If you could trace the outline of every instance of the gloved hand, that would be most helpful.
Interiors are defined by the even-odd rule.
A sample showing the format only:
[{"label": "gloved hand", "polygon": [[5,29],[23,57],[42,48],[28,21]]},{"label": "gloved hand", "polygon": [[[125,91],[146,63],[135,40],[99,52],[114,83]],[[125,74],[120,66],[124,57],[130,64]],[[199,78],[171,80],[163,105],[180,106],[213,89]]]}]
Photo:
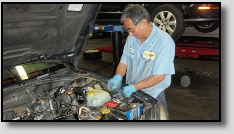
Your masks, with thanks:
[{"label": "gloved hand", "polygon": [[131,85],[123,87],[123,95],[127,98],[128,98],[132,95],[131,94],[137,91],[133,85]]},{"label": "gloved hand", "polygon": [[122,85],[122,81],[123,77],[119,75],[115,75],[114,77],[107,81],[107,89],[111,91],[112,90],[119,90],[120,89]]}]

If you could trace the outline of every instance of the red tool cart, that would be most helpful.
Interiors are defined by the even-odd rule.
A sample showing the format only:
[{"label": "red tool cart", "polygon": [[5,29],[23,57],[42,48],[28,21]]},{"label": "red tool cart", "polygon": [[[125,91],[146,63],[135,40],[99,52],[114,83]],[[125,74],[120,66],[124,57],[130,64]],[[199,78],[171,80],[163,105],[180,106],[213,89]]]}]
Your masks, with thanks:
[{"label": "red tool cart", "polygon": [[[220,49],[219,48],[219,40],[218,38],[200,37],[192,37],[194,38],[186,37],[182,37],[182,38],[176,41],[176,45],[175,56],[178,57],[195,58],[197,59],[203,57],[210,57],[219,58]],[[112,52],[112,46],[106,46],[102,47],[98,47],[97,50],[106,51]],[[123,45],[124,47],[124,42]]]},{"label": "red tool cart", "polygon": [[214,57],[218,58],[219,56],[220,51],[219,46],[219,40],[218,38],[200,37],[192,37],[194,38],[188,37],[184,37],[176,41],[176,51],[175,55],[178,57],[198,58],[203,57]]}]

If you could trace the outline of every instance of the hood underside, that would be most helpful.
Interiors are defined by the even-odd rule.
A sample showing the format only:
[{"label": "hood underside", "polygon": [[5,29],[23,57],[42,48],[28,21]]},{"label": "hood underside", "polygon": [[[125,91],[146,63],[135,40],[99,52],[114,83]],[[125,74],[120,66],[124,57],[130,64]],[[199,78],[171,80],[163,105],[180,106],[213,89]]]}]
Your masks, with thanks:
[{"label": "hood underside", "polygon": [[102,4],[2,4],[2,12],[3,16],[2,23],[3,23],[2,27],[3,31],[2,40],[3,51],[2,53],[3,67],[11,66],[28,62],[37,57],[43,55],[58,55],[62,54],[67,55],[77,53],[81,53],[84,44],[87,38],[89,32],[95,20],[99,10]]}]

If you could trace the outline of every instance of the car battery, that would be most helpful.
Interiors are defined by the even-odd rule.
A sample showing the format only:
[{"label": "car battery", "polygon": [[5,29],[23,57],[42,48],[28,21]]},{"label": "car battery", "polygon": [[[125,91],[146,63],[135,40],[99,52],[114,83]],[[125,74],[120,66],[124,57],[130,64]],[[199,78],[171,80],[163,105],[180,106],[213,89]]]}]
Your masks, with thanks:
[{"label": "car battery", "polygon": [[111,107],[108,108],[109,110],[108,114],[103,115],[105,116],[104,120],[139,120],[141,117],[143,113],[143,104],[137,103],[132,103],[128,104],[124,102],[120,104],[119,105],[119,106],[115,108],[111,108]]},{"label": "car battery", "polygon": [[138,91],[136,92],[131,95],[131,98],[133,98],[132,104],[134,102],[142,102],[143,108],[143,112],[141,118],[138,120],[158,120],[160,117],[159,106],[159,102],[154,98],[146,93],[142,91]]},{"label": "car battery", "polygon": [[[142,91],[137,91],[130,96],[130,98],[126,99],[123,100],[113,107],[112,105],[105,105],[106,106],[110,109],[110,111],[109,113],[105,115],[105,119],[118,120],[151,120],[157,119],[159,115],[157,114],[158,102],[158,101],[149,95]],[[105,104],[109,104],[110,102],[109,102]],[[112,104],[113,102],[111,103]]]},{"label": "car battery", "polygon": [[135,103],[131,103],[130,105],[131,109],[125,113],[125,115],[127,118],[127,120],[139,120],[141,116],[143,113],[143,104]]}]

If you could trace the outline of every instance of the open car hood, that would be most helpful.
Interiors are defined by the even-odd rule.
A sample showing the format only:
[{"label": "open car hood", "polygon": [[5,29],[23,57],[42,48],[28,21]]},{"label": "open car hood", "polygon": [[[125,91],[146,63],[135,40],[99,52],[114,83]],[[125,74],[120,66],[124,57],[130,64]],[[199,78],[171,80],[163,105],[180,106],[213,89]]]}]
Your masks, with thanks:
[{"label": "open car hood", "polygon": [[3,67],[11,66],[28,62],[37,57],[43,55],[66,55],[77,54],[81,53],[84,44],[87,38],[89,32],[95,20],[99,10],[102,4],[2,4],[3,24],[2,26],[3,32],[2,31],[3,37],[2,42],[3,50],[2,57],[3,63]]}]

